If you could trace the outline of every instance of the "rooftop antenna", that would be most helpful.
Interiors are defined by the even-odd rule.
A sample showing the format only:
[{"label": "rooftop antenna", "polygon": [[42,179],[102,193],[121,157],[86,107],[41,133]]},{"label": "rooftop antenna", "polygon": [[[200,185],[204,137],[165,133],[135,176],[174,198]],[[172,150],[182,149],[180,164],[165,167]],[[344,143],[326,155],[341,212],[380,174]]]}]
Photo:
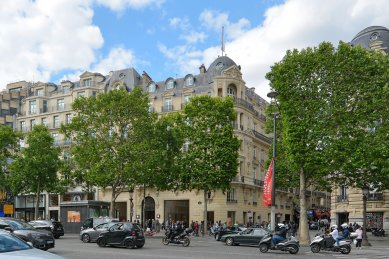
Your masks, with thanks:
[{"label": "rooftop antenna", "polygon": [[221,45],[222,57],[225,51],[224,38],[224,26],[222,26],[222,30],[221,41]]}]

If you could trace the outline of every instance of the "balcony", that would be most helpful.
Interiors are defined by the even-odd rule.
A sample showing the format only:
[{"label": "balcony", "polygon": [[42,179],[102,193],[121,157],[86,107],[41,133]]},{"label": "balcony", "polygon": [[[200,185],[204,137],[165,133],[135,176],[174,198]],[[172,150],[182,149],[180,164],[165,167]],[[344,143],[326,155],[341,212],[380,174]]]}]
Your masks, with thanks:
[{"label": "balcony", "polygon": [[264,183],[264,181],[262,180],[257,179],[253,179],[254,185],[256,185],[262,187],[263,187]]},{"label": "balcony", "polygon": [[336,201],[339,203],[347,203],[348,201],[348,196],[346,195],[339,195],[336,197]]},{"label": "balcony", "polygon": [[369,201],[383,201],[384,199],[383,193],[369,193],[367,199]]},{"label": "balcony", "polygon": [[243,99],[239,98],[234,98],[235,104],[237,106],[242,107],[253,112],[254,116],[256,116],[256,117],[264,122],[266,122],[266,116],[262,114],[255,110],[254,105],[253,105],[249,102]]},{"label": "balcony", "polygon": [[272,141],[272,139],[254,130],[252,130],[253,133],[255,137],[267,143],[271,143]]}]

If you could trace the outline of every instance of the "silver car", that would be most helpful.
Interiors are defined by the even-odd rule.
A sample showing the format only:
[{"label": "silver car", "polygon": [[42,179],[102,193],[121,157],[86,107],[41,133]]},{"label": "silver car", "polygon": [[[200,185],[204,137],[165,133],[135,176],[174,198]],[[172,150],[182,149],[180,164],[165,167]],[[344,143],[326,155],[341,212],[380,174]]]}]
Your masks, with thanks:
[{"label": "silver car", "polygon": [[27,258],[31,258],[54,259],[64,259],[64,257],[59,256],[52,253],[47,252],[34,248],[31,243],[26,242],[15,235],[5,231],[0,230],[0,258],[5,258],[9,259],[16,258],[14,259]]},{"label": "silver car", "polygon": [[80,241],[81,239],[84,243],[95,242],[99,236],[99,234],[103,232],[103,231],[107,231],[111,226],[117,223],[118,222],[111,222],[107,223],[103,223],[96,226],[92,228],[85,229],[80,231]]}]

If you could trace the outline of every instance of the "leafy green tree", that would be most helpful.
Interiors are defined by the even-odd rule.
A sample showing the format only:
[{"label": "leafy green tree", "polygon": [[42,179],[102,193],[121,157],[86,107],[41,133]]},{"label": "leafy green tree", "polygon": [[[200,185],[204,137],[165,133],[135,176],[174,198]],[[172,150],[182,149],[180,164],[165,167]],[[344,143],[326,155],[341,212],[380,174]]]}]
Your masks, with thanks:
[{"label": "leafy green tree", "polygon": [[73,104],[73,109],[76,114],[72,121],[69,125],[63,125],[61,131],[75,143],[71,148],[71,155],[77,166],[78,180],[88,186],[108,187],[112,190],[110,212],[111,217],[114,213],[114,203],[120,192],[127,191],[129,186],[143,185],[152,178],[152,169],[155,164],[154,157],[149,153],[156,152],[152,148],[154,138],[156,114],[148,112],[148,95],[139,88],[135,88],[130,94],[124,89],[117,90],[87,98],[78,98]]},{"label": "leafy green tree", "polygon": [[52,136],[46,127],[42,125],[35,125],[32,131],[27,134],[27,147],[21,150],[20,154],[15,159],[10,166],[9,180],[14,194],[25,193],[23,194],[33,193],[36,195],[35,214],[35,219],[37,219],[39,215],[39,210],[40,194],[44,191],[51,192],[55,192],[60,189],[58,176],[58,171],[61,167],[60,152],[59,148],[53,146],[54,140]]},{"label": "leafy green tree", "polygon": [[333,58],[336,65],[334,69],[336,77],[336,84],[328,90],[330,103],[328,126],[331,128],[329,145],[332,156],[330,163],[333,167],[331,177],[336,183],[358,188],[387,189],[389,185],[389,110],[388,102],[389,98],[389,57],[381,52],[366,50],[359,46],[352,47],[346,44],[341,44]]},{"label": "leafy green tree", "polygon": [[[305,189],[310,184],[318,185],[326,187],[332,183],[342,183],[354,185],[370,183],[375,177],[381,184],[388,180],[387,166],[388,148],[387,144],[388,132],[387,124],[388,108],[386,103],[388,99],[388,68],[387,57],[381,54],[364,50],[341,42],[337,50],[329,43],[323,43],[315,48],[309,48],[298,51],[288,51],[283,60],[275,64],[266,77],[270,80],[272,88],[278,93],[277,100],[282,123],[282,145],[285,149],[286,158],[288,165],[287,170],[283,170],[283,177],[288,179],[298,171],[300,183],[300,242],[305,245],[309,243],[306,209]],[[374,128],[375,133],[370,132]]]},{"label": "leafy green tree", "polygon": [[271,86],[278,94],[277,99],[279,103],[280,120],[282,121],[282,144],[285,149],[286,160],[289,166],[288,170],[284,170],[283,179],[295,178],[296,173],[299,177],[300,184],[300,222],[299,226],[300,232],[300,242],[305,245],[309,243],[309,236],[306,212],[307,208],[305,191],[310,184],[323,185],[327,184],[326,172],[328,168],[326,164],[327,159],[326,154],[328,154],[321,143],[325,140],[328,134],[326,124],[327,92],[325,88],[325,84],[328,79],[328,67],[331,67],[331,61],[334,50],[333,46],[327,43],[323,43],[317,48],[309,48],[299,51],[288,51],[282,61],[274,65],[271,70],[266,76],[271,82]]},{"label": "leafy green tree", "polygon": [[208,191],[215,190],[226,190],[230,188],[230,182],[237,175],[238,161],[238,151],[240,146],[240,142],[234,134],[233,129],[233,123],[236,117],[234,109],[232,98],[216,98],[208,96],[198,96],[191,98],[190,102],[185,106],[182,113],[183,124],[183,136],[189,149],[183,151],[180,163],[181,167],[179,181],[180,179],[180,190],[202,190],[204,194],[204,230],[206,230],[207,220],[207,199]]},{"label": "leafy green tree", "polygon": [[17,151],[17,142],[21,135],[14,131],[10,126],[4,125],[0,125],[0,191],[9,191],[9,185],[7,180],[8,172],[8,167],[15,154]]}]

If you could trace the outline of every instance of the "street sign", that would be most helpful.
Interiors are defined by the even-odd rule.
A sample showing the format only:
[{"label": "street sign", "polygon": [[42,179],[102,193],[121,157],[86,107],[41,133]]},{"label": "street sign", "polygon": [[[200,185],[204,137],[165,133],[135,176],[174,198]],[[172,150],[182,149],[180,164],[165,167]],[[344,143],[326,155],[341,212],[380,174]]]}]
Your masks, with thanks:
[{"label": "street sign", "polygon": [[14,212],[14,208],[12,204],[5,204],[4,207],[4,214],[13,214]]}]

